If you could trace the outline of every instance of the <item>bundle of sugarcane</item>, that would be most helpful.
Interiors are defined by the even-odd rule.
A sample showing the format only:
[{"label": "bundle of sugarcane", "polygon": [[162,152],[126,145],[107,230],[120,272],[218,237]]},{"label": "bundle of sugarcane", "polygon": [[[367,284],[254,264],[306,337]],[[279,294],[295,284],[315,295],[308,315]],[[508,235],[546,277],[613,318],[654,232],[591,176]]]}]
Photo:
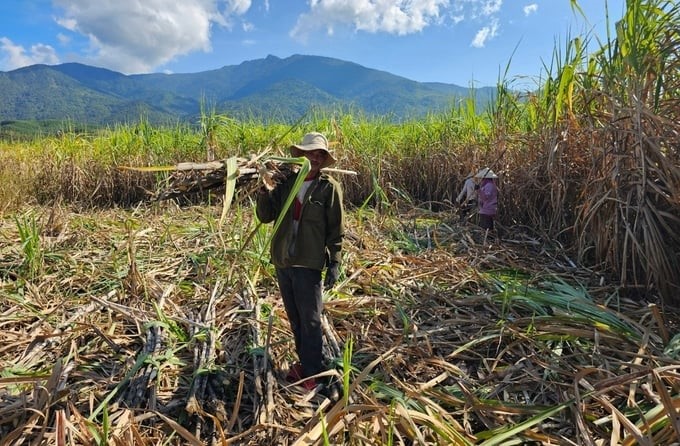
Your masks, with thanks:
[{"label": "bundle of sugarcane", "polygon": [[[121,169],[149,172],[172,172],[166,180],[166,185],[155,194],[155,200],[165,200],[188,196],[224,188],[229,178],[234,180],[235,188],[244,189],[247,194],[264,185],[267,189],[272,190],[276,185],[300,171],[306,159],[302,158],[261,157],[252,154],[250,158],[236,157],[227,159],[202,163],[184,162],[171,166],[156,166],[140,167],[120,166]],[[324,168],[323,171],[346,174],[356,175],[356,172],[340,169]]]},{"label": "bundle of sugarcane", "polygon": [[239,157],[202,163],[184,162],[171,166],[156,166],[140,167],[120,166],[121,169],[145,172],[171,172],[165,182],[164,186],[153,195],[156,200],[165,200],[213,191],[224,188],[229,174],[228,164],[235,165],[234,174],[236,187],[252,189],[259,187],[263,184],[270,189],[300,169],[297,165],[280,158],[271,158],[264,160],[256,155],[249,158]]}]

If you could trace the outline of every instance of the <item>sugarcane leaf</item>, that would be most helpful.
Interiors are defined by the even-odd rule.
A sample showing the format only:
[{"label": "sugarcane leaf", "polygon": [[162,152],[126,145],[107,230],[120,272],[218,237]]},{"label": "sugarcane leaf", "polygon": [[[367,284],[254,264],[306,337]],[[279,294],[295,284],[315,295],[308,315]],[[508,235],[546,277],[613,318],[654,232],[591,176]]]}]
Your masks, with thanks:
[{"label": "sugarcane leaf", "polygon": [[268,241],[264,246],[269,246],[281,223],[286,216],[287,212],[294,200],[311,168],[309,161],[306,157],[289,158],[271,157],[270,159],[275,161],[299,164],[301,166],[294,184],[277,218]]},{"label": "sugarcane leaf", "polygon": [[235,193],[236,181],[238,177],[238,169],[236,157],[231,157],[226,162],[225,193],[222,212],[219,224],[220,228],[223,224],[232,202]]}]

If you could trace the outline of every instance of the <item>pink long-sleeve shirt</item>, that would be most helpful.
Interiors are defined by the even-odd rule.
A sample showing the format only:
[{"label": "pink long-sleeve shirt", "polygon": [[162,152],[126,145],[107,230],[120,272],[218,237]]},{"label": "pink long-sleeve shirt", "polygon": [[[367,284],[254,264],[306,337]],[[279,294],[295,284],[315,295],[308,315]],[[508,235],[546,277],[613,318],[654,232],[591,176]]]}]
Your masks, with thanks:
[{"label": "pink long-sleeve shirt", "polygon": [[497,204],[498,190],[495,182],[491,179],[486,178],[482,180],[478,193],[479,214],[495,216],[497,212]]}]

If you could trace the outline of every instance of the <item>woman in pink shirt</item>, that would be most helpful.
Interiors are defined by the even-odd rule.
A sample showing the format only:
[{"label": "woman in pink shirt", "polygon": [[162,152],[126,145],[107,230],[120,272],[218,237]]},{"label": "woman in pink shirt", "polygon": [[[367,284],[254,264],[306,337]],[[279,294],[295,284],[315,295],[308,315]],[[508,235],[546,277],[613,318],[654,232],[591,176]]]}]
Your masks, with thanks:
[{"label": "woman in pink shirt", "polygon": [[495,180],[499,177],[489,168],[482,168],[474,177],[480,181],[478,192],[479,220],[479,225],[484,229],[490,230],[494,229],[494,221],[497,211],[497,203],[498,191]]}]

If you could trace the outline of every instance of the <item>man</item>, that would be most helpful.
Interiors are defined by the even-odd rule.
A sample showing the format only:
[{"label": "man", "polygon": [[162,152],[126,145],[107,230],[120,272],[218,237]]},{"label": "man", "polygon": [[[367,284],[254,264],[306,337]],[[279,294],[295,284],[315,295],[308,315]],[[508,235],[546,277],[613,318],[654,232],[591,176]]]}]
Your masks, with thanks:
[{"label": "man", "polygon": [[[320,170],[336,162],[329,150],[326,137],[320,133],[313,132],[305,135],[301,143],[290,146],[290,154],[295,157],[304,156],[309,160],[311,169],[272,239],[270,252],[284,306],[294,337],[295,346],[299,362],[293,365],[287,377],[290,382],[306,378],[301,384],[308,390],[316,389],[317,381],[311,377],[325,370],[322,350],[322,338],[321,315],[323,309],[322,296],[322,272],[325,268],[324,288],[332,288],[338,278],[342,244],[344,236],[344,214],[341,186],[332,178]],[[271,191],[263,190],[258,194],[256,214],[263,223],[275,222],[293,188],[296,178],[294,174]],[[327,384],[320,390],[331,398],[337,398],[338,387]]]}]

